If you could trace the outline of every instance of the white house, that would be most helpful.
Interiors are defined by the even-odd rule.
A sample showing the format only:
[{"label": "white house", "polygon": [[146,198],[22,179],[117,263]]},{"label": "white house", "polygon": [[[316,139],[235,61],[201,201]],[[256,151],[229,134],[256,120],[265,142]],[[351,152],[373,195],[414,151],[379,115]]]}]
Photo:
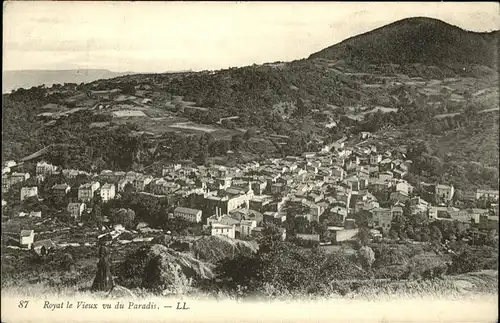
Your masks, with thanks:
[{"label": "white house", "polygon": [[367,139],[370,138],[372,134],[369,132],[361,132],[360,136],[362,140],[363,139]]},{"label": "white house", "polygon": [[395,186],[395,190],[398,192],[402,192],[406,194],[407,195],[413,192],[413,187],[405,181],[398,181]]},{"label": "white house", "polygon": [[21,230],[20,237],[20,247],[24,247],[30,249],[34,241],[34,237],[35,233],[34,230]]},{"label": "white house", "polygon": [[5,162],[5,167],[7,167],[11,168],[16,166],[18,164],[15,161],[11,160]]},{"label": "white house", "polygon": [[33,211],[29,213],[29,217],[34,217],[41,218],[42,216],[42,212],[40,211]]},{"label": "white house", "polygon": [[57,166],[55,166],[44,161],[40,161],[42,162],[38,162],[36,166],[36,175],[47,175],[55,173],[57,170]]},{"label": "white house", "polygon": [[38,187],[22,187],[21,190],[20,196],[20,200],[23,201],[28,198],[31,197],[37,197],[38,195]]},{"label": "white house", "polygon": [[221,235],[234,239],[235,237],[235,225],[227,225],[219,223],[212,223],[211,228],[211,234],[212,236],[217,235]]},{"label": "white house", "polygon": [[309,158],[313,158],[316,154],[315,152],[304,152],[302,155],[302,157]]},{"label": "white house", "polygon": [[454,195],[454,189],[453,185],[448,186],[448,185],[437,184],[435,189],[436,199],[443,201],[451,201]]},{"label": "white house", "polygon": [[477,189],[476,194],[476,199],[484,199],[492,201],[498,201],[499,199],[499,191],[497,190],[483,190]]},{"label": "white house", "polygon": [[116,192],[115,185],[113,184],[105,184],[101,187],[100,194],[101,198],[103,202],[107,202],[108,201],[115,198]]}]

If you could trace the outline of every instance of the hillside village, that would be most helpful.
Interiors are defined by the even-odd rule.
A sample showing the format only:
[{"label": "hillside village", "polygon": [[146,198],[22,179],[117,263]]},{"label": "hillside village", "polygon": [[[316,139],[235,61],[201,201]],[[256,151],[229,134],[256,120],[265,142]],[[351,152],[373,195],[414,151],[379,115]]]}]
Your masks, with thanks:
[{"label": "hillside village", "polygon": [[[365,220],[374,239],[409,239],[423,242],[430,241],[429,233],[406,237],[406,233],[394,231],[393,226],[400,218],[422,216],[430,221],[459,222],[467,228],[477,228],[479,235],[498,229],[498,190],[479,190],[462,193],[461,200],[456,199],[453,183],[421,183],[421,187],[414,187],[405,180],[411,169],[412,161],[405,158],[405,149],[377,150],[377,139],[369,133],[362,133],[360,138],[344,138],[324,146],[320,151],[261,162],[253,162],[235,167],[182,165],[174,164],[163,168],[161,174],[106,170],[96,173],[64,169],[41,160],[37,162],[33,173],[16,171],[25,167],[13,161],[6,162],[2,170],[2,192],[4,196],[13,191],[17,193],[2,201],[3,214],[1,223],[8,228],[10,222],[21,223],[21,232],[3,232],[18,236],[18,243],[10,244],[10,248],[37,248],[45,245],[47,240],[39,237],[46,235],[39,228],[48,226],[52,229],[61,229],[60,225],[47,225],[57,217],[67,224],[67,229],[76,228],[85,234],[85,245],[96,244],[96,239],[115,238],[122,243],[153,240],[151,232],[171,233],[175,228],[162,228],[138,219],[121,223],[115,219],[110,222],[109,215],[99,215],[102,226],[91,235],[91,223],[95,223],[96,210],[130,192],[167,202],[162,215],[165,219],[180,218],[189,226],[199,227],[198,234],[221,235],[235,239],[254,239],[260,235],[265,223],[274,223],[281,228],[283,238],[297,238],[319,244],[336,244],[355,239]],[[51,246],[79,245],[68,236],[66,241],[50,241]],[[59,199],[60,209],[46,207],[55,199]],[[22,221],[32,218],[37,220],[29,226]],[[70,186],[77,177],[80,185]],[[294,223],[299,218],[306,224]],[[122,209],[113,211],[126,212]]]}]

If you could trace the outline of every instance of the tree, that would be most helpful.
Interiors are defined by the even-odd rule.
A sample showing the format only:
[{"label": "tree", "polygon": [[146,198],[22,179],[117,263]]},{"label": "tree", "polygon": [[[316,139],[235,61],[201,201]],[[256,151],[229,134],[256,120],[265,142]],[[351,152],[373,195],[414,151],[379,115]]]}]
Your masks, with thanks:
[{"label": "tree", "polygon": [[206,147],[207,151],[208,151],[210,146],[215,142],[215,138],[209,133],[205,133],[200,137],[199,146],[202,147]]},{"label": "tree", "polygon": [[274,249],[274,248],[281,240],[281,233],[279,229],[275,224],[271,223],[265,223],[262,231],[262,235],[259,240],[259,251],[262,252],[268,252]]},{"label": "tree", "polygon": [[366,246],[362,246],[358,251],[357,253],[360,261],[363,267],[370,270],[372,265],[375,260],[375,254],[371,247]]},{"label": "tree", "polygon": [[419,212],[411,216],[410,217],[409,226],[411,226],[415,229],[416,228],[420,228],[427,227],[429,223],[429,219],[425,212]]},{"label": "tree", "polygon": [[[58,260],[58,267],[64,269],[62,270],[69,271],[73,267],[75,263],[74,259],[72,255],[68,253],[63,253]],[[45,249],[45,254],[47,254],[47,252]]]},{"label": "tree", "polygon": [[478,256],[468,248],[467,248],[459,254],[453,257],[451,267],[451,273],[465,273],[480,270],[480,260]]},{"label": "tree", "polygon": [[371,235],[370,230],[366,227],[361,227],[358,232],[357,235],[357,240],[359,244],[363,247],[368,245],[370,241]]},{"label": "tree", "polygon": [[243,143],[243,136],[240,134],[236,134],[232,136],[231,141],[231,148],[234,150],[239,150],[241,147]]},{"label": "tree", "polygon": [[236,123],[229,119],[223,119],[221,123],[225,128],[230,129],[235,129],[236,127]]},{"label": "tree", "polygon": [[94,221],[98,221],[103,216],[102,211],[102,205],[100,204],[95,204],[92,209],[91,215],[91,219]]},{"label": "tree", "polygon": [[219,121],[220,117],[220,115],[215,111],[211,109],[210,109],[207,114],[205,119],[200,121],[202,121],[202,123],[209,124],[215,123]]},{"label": "tree", "polygon": [[136,191],[134,186],[130,183],[126,183],[124,187],[124,193],[127,194],[131,194],[136,192],[134,191]]},{"label": "tree", "polygon": [[67,206],[68,204],[68,202],[66,198],[59,195],[55,195],[51,196],[47,199],[46,200],[49,207],[56,210],[59,210]]},{"label": "tree", "polygon": [[309,221],[304,217],[302,216],[297,216],[293,218],[293,226],[295,233],[311,233],[311,229]]},{"label": "tree", "polygon": [[437,243],[441,243],[442,239],[443,239],[443,235],[440,229],[436,226],[432,226],[431,228],[430,237],[431,241]]},{"label": "tree", "polygon": [[194,161],[199,165],[206,165],[208,162],[208,151],[205,149],[201,149],[199,153],[195,158]]},{"label": "tree", "polygon": [[373,222],[373,217],[371,212],[365,210],[361,210],[361,211],[354,214],[353,217],[358,227],[362,228],[365,227],[369,227],[372,222]]},{"label": "tree", "polygon": [[425,141],[418,141],[412,143],[408,150],[407,157],[412,160],[425,154],[428,155],[432,154],[432,150],[429,143]]},{"label": "tree", "polygon": [[296,113],[298,116],[302,116],[306,115],[309,109],[308,108],[304,102],[300,97],[299,99],[298,97],[296,106],[297,108]]},{"label": "tree", "polygon": [[136,216],[134,211],[130,209],[112,209],[110,213],[111,213],[111,218],[110,220],[115,224],[121,224],[125,227],[128,228],[132,227],[133,224]]},{"label": "tree", "polygon": [[223,259],[216,268],[218,275],[225,278],[229,278],[227,283],[231,289],[243,288],[244,290],[249,288],[251,289],[255,288],[256,281],[259,277],[262,265],[261,261],[254,255],[251,256],[239,255],[236,257]]},{"label": "tree", "polygon": [[173,233],[179,234],[191,226],[191,223],[186,220],[182,218],[177,217],[173,217],[175,218],[169,219],[162,225],[162,229],[171,231]]},{"label": "tree", "polygon": [[251,129],[248,129],[245,133],[243,137],[243,139],[248,140],[253,137],[254,137],[256,133],[255,130],[250,128]]},{"label": "tree", "polygon": [[406,229],[406,221],[407,219],[402,215],[397,214],[392,220],[391,227],[390,231],[391,231],[391,237],[393,236],[392,233],[393,232],[395,232],[395,236],[396,236],[400,237],[401,233],[405,231]]},{"label": "tree", "polygon": [[410,200],[406,200],[403,207],[403,216],[406,218],[410,218],[412,214],[411,208],[411,204]]}]

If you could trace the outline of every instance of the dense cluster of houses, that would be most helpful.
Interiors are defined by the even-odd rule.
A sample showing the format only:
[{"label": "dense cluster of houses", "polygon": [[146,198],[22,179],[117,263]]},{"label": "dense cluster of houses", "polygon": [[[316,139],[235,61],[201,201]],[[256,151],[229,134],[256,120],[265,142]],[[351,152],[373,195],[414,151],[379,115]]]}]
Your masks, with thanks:
[{"label": "dense cluster of houses", "polygon": [[[222,235],[232,238],[256,237],[262,233],[263,223],[269,221],[282,224],[291,213],[287,210],[291,204],[298,206],[293,216],[302,217],[309,222],[318,221],[323,217],[333,218],[335,223],[327,227],[336,242],[352,239],[357,231],[355,221],[350,215],[362,211],[369,212],[372,216],[371,227],[379,234],[385,235],[390,231],[393,218],[403,215],[403,206],[410,204],[411,214],[424,213],[431,220],[458,221],[485,229],[498,228],[498,191],[477,190],[463,195],[465,199],[487,199],[492,203],[490,209],[471,209],[461,210],[451,206],[455,191],[453,185],[436,184],[428,186],[433,194],[433,200],[414,195],[415,188],[405,180],[412,162],[406,159],[405,150],[400,148],[378,151],[377,146],[366,142],[351,146],[347,145],[345,137],[315,152],[307,152],[299,156],[290,156],[280,159],[271,159],[261,163],[253,162],[232,167],[216,166],[187,166],[176,164],[165,166],[160,177],[134,172],[120,172],[105,170],[98,174],[89,174],[75,170],[61,170],[45,162],[39,162],[36,167],[36,176],[42,178],[60,171],[67,178],[81,174],[87,174],[92,180],[78,187],[78,200],[67,205],[68,214],[78,220],[86,208],[86,204],[98,194],[104,202],[114,199],[130,184],[138,192],[158,197],[174,198],[183,205],[174,205],[166,216],[182,218],[194,224],[205,225],[213,235]],[[30,174],[11,173],[9,168],[14,166],[11,161],[3,168],[2,189],[8,189],[8,183],[20,183],[30,178]],[[39,194],[36,186],[26,186],[21,189],[21,201]],[[65,182],[52,186],[55,195],[66,195],[71,189]],[[299,233],[302,239],[318,240],[318,234]],[[287,234],[282,227],[283,238]]]}]

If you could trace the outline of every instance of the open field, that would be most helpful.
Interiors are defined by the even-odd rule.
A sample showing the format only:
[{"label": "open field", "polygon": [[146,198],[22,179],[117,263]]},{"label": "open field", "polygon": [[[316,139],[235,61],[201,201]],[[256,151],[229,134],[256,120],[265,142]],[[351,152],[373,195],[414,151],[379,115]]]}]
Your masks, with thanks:
[{"label": "open field", "polygon": [[146,115],[143,111],[137,110],[120,110],[116,111],[113,111],[113,114],[117,117],[146,117]]},{"label": "open field", "polygon": [[210,126],[205,125],[201,125],[195,124],[191,122],[185,122],[181,123],[176,123],[170,126],[170,127],[183,129],[187,129],[199,131],[206,132],[210,133],[216,131],[216,129]]},{"label": "open field", "polygon": [[451,113],[435,115],[434,118],[435,119],[440,119],[448,117],[453,117],[457,115],[461,115],[460,114],[459,112],[455,113]]}]

